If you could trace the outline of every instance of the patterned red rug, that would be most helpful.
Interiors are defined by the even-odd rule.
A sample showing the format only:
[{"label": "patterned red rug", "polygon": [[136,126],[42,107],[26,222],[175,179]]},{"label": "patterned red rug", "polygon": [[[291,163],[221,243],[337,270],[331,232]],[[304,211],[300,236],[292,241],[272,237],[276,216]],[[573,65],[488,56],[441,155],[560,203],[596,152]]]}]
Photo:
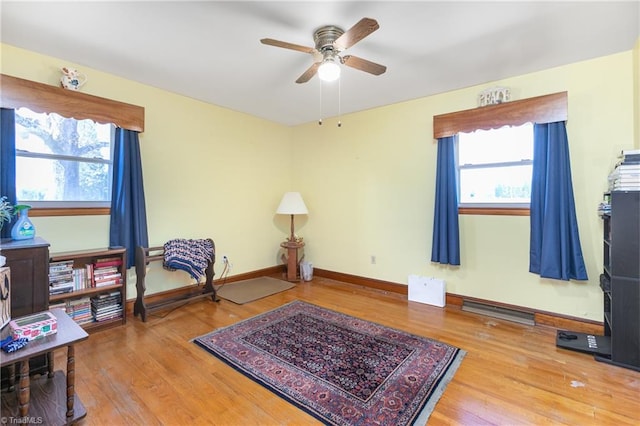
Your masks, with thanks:
[{"label": "patterned red rug", "polygon": [[194,342],[239,371],[307,412],[326,424],[335,425],[392,425],[425,424],[437,401],[462,360],[464,353],[461,349],[430,339],[414,335],[300,301],[294,301],[284,306],[196,338]]}]

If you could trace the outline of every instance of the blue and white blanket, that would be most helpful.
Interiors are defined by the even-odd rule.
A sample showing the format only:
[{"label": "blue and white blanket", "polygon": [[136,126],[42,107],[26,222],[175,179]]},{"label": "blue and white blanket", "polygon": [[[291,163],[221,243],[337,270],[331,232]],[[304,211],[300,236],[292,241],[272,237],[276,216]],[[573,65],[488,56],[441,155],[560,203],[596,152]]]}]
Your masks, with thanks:
[{"label": "blue and white blanket", "polygon": [[164,260],[163,264],[165,268],[173,270],[179,269],[188,272],[193,278],[197,280],[206,273],[205,271],[214,254],[214,249],[212,241],[208,239],[174,239],[164,243]]}]

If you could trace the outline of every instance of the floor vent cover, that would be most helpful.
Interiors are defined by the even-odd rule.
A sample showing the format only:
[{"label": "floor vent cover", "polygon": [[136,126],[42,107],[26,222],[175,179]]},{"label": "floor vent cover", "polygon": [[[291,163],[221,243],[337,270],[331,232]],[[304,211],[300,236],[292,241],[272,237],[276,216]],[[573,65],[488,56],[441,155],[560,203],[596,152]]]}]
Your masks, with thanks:
[{"label": "floor vent cover", "polygon": [[530,325],[535,325],[534,313],[520,311],[508,308],[495,306],[488,304],[463,300],[462,310],[489,316],[496,318],[512,321],[523,324]]}]

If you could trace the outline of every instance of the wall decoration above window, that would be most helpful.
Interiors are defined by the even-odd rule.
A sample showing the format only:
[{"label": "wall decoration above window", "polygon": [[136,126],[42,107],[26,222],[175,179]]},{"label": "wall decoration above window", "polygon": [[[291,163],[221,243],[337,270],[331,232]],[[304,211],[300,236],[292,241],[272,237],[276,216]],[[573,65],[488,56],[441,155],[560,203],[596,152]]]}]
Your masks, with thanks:
[{"label": "wall decoration above window", "polygon": [[63,88],[71,90],[78,90],[86,83],[87,79],[86,75],[82,73],[76,69],[67,67],[62,67],[61,70],[62,75],[60,81]]},{"label": "wall decoration above window", "polygon": [[501,87],[493,87],[483,90],[478,96],[478,106],[482,107],[483,106],[499,104],[510,101],[511,97],[510,90],[509,88]]}]

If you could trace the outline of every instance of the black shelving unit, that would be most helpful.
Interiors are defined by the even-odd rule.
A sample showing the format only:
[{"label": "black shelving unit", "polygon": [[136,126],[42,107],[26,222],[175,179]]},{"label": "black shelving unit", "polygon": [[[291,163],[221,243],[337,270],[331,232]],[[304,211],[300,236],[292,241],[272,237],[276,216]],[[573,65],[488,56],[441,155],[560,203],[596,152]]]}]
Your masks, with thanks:
[{"label": "black shelving unit", "polygon": [[604,296],[603,310],[604,314],[604,335],[610,338],[611,354],[595,355],[597,360],[640,371],[640,191],[613,191],[609,194],[612,212],[603,215],[604,226],[603,245],[604,249],[603,258],[604,263],[600,283]]},{"label": "black shelving unit", "polygon": [[602,214],[603,222],[603,271],[600,277],[600,286],[603,292],[603,305],[604,335],[592,335],[583,333],[559,330],[557,334],[556,345],[563,348],[593,354],[596,360],[635,370],[640,372],[640,191],[613,191],[604,195],[610,202],[610,210]]}]

